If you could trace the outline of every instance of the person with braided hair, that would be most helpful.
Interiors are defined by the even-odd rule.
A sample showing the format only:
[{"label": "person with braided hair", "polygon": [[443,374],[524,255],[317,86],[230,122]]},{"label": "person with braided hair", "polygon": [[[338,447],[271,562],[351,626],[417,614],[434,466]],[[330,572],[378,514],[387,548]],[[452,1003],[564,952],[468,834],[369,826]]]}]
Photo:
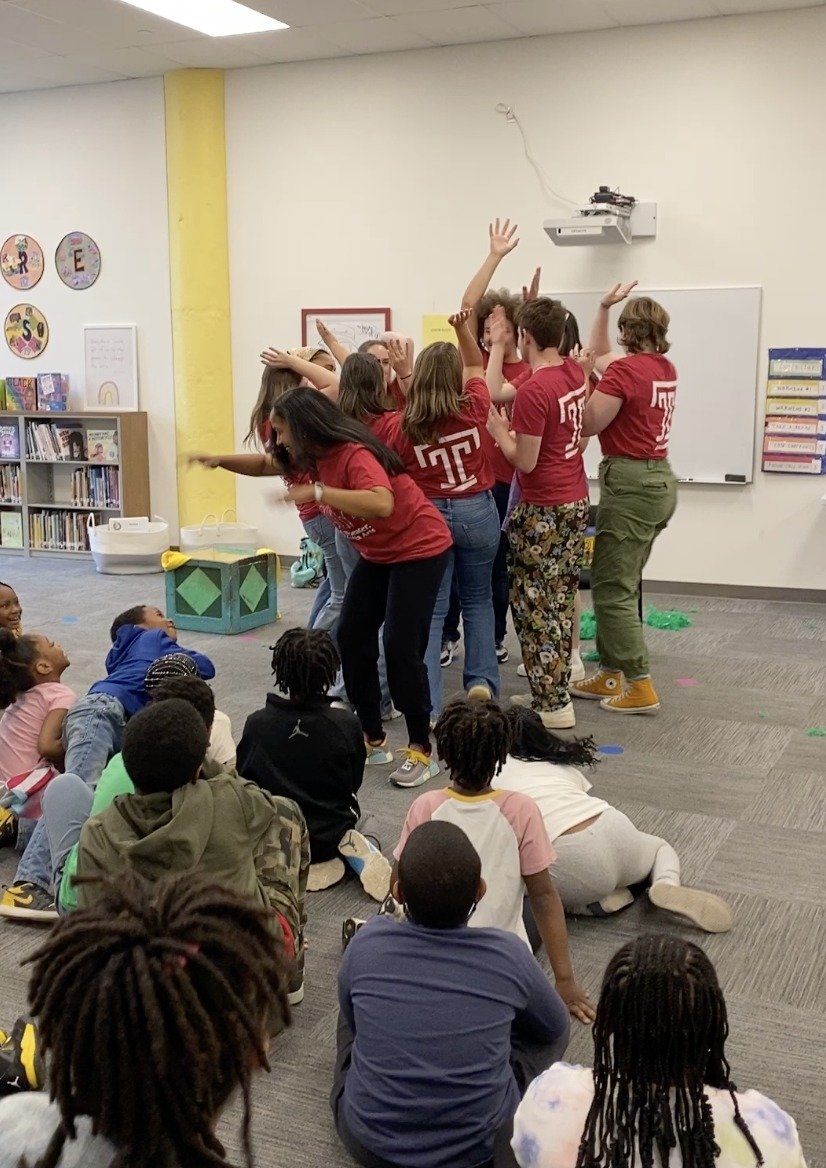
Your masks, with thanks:
[{"label": "person with braided hair", "polygon": [[192,874],[176,874],[150,884],[129,869],[100,883],[94,905],[62,921],[33,956],[29,997],[49,1075],[49,1091],[15,1095],[0,1101],[0,1168],[67,1168],[78,1164],[88,1168],[212,1168],[229,1163],[214,1130],[218,1116],[238,1089],[243,1101],[242,1138],[245,1166],[252,1168],[250,1083],[257,1070],[269,1070],[267,1037],[290,1024],[284,951],[269,927],[267,914],[253,901]]},{"label": "person with braided hair", "polygon": [[451,771],[451,786],[421,796],[410,806],[394,856],[398,863],[409,835],[419,824],[435,819],[454,823],[465,832],[480,855],[487,892],[470,922],[473,926],[498,928],[517,934],[526,944],[530,944],[523,916],[523,897],[525,893],[553,971],[557,990],[574,1018],[588,1024],[595,1012],[588,993],[577,984],[571,963],[563,905],[548,872],[556,857],[539,809],[533,799],[519,792],[495,789],[491,784],[506,761],[511,745],[511,728],[505,713],[496,702],[462,699],[448,704],[435,725],[435,739],[439,754]]},{"label": "person with braided hair", "polygon": [[311,861],[309,888],[317,892],[339,881],[345,874],[342,855],[355,871],[369,895],[382,902],[390,891],[390,864],[381,853],[374,816],[362,812],[358,800],[366,758],[366,749],[359,721],[351,711],[334,704],[328,694],[339,670],[339,654],[328,632],[298,627],[286,630],[273,648],[272,666],[277,692],[268,693],[264,708],[249,716],[238,748],[239,772],[272,794],[294,800],[305,817],[309,835]]},{"label": "person with braided hair", "polygon": [[676,936],[645,934],[616,951],[605,972],[593,1030],[594,1069],[557,1063],[534,1079],[516,1113],[512,1146],[519,1168],[677,1168],[806,1168],[794,1119],[770,1099],[755,1090],[737,1091],[725,1050],[729,1029],[725,999],[713,965],[701,948]]}]

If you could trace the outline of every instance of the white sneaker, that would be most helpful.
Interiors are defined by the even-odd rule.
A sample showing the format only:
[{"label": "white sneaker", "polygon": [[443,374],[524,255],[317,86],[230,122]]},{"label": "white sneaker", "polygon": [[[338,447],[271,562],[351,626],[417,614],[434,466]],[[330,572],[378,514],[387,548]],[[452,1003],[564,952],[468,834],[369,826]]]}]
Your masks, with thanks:
[{"label": "white sneaker", "polygon": [[520,663],[517,668],[517,674],[519,677],[526,678],[527,676],[527,672],[526,667],[524,663]]},{"label": "white sneaker", "polygon": [[[580,650],[572,650],[571,665],[570,682],[577,682],[585,679],[586,671],[581,655]],[[527,677],[527,671],[523,662],[517,668],[517,675],[520,677]]]},{"label": "white sneaker", "polygon": [[370,844],[369,840],[354,828],[346,832],[337,848],[357,873],[363,887],[367,894],[380,903],[387,897],[390,891],[391,865],[384,855]]},{"label": "white sneaker", "polygon": [[540,717],[545,728],[553,730],[575,728],[576,720],[573,702],[569,699],[565,704],[554,710],[549,711],[543,710],[539,711]]},{"label": "white sneaker", "polygon": [[467,698],[472,701],[488,701],[492,700],[493,695],[488,685],[480,682],[471,686],[467,691]]},{"label": "white sneaker", "polygon": [[648,897],[652,904],[667,911],[683,916],[705,931],[715,933],[726,932],[732,927],[733,917],[730,907],[720,897],[705,891],[659,881],[648,888]]}]

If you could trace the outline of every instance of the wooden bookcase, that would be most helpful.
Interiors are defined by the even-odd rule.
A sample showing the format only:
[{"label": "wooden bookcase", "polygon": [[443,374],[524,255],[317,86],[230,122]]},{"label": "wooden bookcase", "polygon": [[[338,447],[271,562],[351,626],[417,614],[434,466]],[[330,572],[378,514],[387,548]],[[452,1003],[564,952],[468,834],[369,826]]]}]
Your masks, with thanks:
[{"label": "wooden bookcase", "polygon": [[[64,412],[15,412],[1,411],[0,426],[17,425],[19,434],[19,458],[0,457],[0,466],[19,468],[19,501],[10,503],[0,489],[0,512],[17,512],[21,517],[23,547],[15,547],[2,542],[2,529],[0,525],[0,554],[90,557],[84,526],[82,530],[84,551],[57,545],[46,538],[46,546],[40,546],[33,537],[35,530],[43,526],[43,517],[55,514],[72,517],[79,530],[92,513],[98,525],[118,516],[151,516],[148,456],[147,416],[145,412],[114,413]],[[43,424],[58,428],[83,431],[87,456],[89,452],[86,436],[90,430],[115,430],[117,437],[117,461],[75,460],[61,458],[33,457],[27,443],[28,426]],[[106,506],[73,501],[73,477],[75,472],[87,468],[86,475],[92,477],[91,468],[108,467],[113,491],[105,500]]]}]

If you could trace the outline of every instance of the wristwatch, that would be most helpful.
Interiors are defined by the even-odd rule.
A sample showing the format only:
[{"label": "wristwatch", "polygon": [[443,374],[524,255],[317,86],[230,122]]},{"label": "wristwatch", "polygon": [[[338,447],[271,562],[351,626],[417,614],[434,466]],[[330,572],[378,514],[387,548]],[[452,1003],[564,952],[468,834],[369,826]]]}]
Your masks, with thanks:
[{"label": "wristwatch", "polygon": [[313,488],[315,500],[319,504],[323,501],[324,491],[324,484],[318,480],[313,483]]}]

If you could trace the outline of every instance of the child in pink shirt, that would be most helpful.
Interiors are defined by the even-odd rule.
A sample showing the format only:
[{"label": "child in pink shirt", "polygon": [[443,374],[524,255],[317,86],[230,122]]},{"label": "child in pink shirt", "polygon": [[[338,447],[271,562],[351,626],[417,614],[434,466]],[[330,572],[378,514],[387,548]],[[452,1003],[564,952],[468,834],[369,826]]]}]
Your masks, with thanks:
[{"label": "child in pink shirt", "polygon": [[[16,635],[11,629],[0,629],[0,709],[5,711],[0,724],[0,783],[48,765],[62,766],[64,754],[61,739],[63,723],[67,713],[76,700],[73,691],[61,683],[61,678],[70,663],[62,647],[41,634]],[[17,818],[8,809],[0,807],[0,846],[14,842],[17,832]]]},{"label": "child in pink shirt", "polygon": [[526,891],[536,924],[553,969],[557,990],[573,1017],[588,1024],[595,1015],[589,995],[576,983],[571,963],[563,908],[548,871],[556,856],[536,802],[518,792],[496,790],[491,784],[508,755],[511,733],[506,715],[494,701],[458,700],[448,705],[436,723],[435,736],[438,753],[451,770],[451,787],[419,796],[409,809],[394,855],[397,861],[412,830],[428,820],[445,820],[459,826],[472,842],[482,861],[482,876],[488,888],[468,924],[500,928],[514,933],[529,943],[522,917],[523,895]]}]

